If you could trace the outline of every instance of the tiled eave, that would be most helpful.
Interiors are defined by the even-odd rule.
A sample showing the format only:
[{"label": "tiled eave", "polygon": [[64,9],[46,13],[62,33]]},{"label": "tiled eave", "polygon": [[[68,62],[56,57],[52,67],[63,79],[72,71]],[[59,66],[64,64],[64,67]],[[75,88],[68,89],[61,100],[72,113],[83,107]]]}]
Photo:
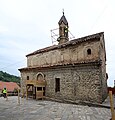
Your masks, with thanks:
[{"label": "tiled eave", "polygon": [[63,62],[63,64],[51,65],[37,66],[31,67],[27,67],[19,69],[17,70],[22,71],[23,71],[35,69],[47,69],[61,67],[67,67],[71,66],[84,65],[90,65],[88,64],[93,65],[100,66],[102,64],[101,60],[96,60],[94,61],[84,61],[72,63],[68,63],[64,64]]}]

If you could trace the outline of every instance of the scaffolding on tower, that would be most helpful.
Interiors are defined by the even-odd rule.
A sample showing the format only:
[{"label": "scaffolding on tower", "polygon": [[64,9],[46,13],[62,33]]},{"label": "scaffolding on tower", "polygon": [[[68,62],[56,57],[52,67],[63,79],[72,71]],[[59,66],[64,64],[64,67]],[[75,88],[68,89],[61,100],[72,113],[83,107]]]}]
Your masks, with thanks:
[{"label": "scaffolding on tower", "polygon": [[[59,38],[59,28],[54,29],[50,30],[51,31],[51,35],[52,45],[56,45],[55,44],[57,45],[58,43],[57,39]],[[75,38],[75,37],[68,29],[68,35],[69,33],[68,37],[69,35],[69,40],[71,40]]]}]

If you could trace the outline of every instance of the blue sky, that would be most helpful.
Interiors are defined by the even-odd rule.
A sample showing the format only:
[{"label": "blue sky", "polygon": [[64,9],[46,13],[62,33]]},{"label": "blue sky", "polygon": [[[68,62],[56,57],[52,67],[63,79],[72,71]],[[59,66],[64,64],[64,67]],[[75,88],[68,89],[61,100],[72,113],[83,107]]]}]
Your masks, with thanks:
[{"label": "blue sky", "polygon": [[115,73],[114,74],[115,69],[114,65],[115,57],[115,52],[114,54],[115,49],[114,45],[115,41],[115,9],[114,4],[115,6],[115,1],[113,0],[46,0],[0,0],[0,59],[0,70],[2,70],[11,74],[17,75],[19,76],[20,74],[18,70],[18,68],[26,67],[26,59],[25,55],[34,51],[38,49],[52,45],[51,35],[50,30],[56,28],[58,28],[58,22],[60,18],[62,15],[62,9],[64,8],[66,18],[67,18],[69,24],[69,28],[72,33],[75,37],[76,38],[82,37],[104,31],[105,37],[106,50],[107,58],[107,73],[109,74],[108,85],[108,86],[112,86],[114,85]]}]

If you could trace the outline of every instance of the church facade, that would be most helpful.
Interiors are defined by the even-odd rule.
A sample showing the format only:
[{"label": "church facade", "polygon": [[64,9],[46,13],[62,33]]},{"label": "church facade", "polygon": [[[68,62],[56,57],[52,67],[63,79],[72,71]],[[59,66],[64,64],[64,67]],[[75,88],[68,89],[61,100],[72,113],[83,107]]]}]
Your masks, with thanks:
[{"label": "church facade", "polygon": [[59,25],[59,37],[57,40],[59,45],[55,45],[51,46],[41,49],[37,50],[30,54],[26,55],[27,59],[27,67],[23,68],[20,68],[19,70],[21,74],[21,87],[22,91],[26,91],[28,97],[30,94],[32,97],[36,99],[41,97],[47,97],[65,101],[68,100],[75,101],[77,100],[94,102],[101,103],[104,101],[107,96],[107,89],[106,68],[106,53],[105,48],[104,33],[102,32],[76,39],[69,41],[68,34],[68,27],[69,29],[68,23],[64,14],[64,12],[61,18],[58,23]]}]

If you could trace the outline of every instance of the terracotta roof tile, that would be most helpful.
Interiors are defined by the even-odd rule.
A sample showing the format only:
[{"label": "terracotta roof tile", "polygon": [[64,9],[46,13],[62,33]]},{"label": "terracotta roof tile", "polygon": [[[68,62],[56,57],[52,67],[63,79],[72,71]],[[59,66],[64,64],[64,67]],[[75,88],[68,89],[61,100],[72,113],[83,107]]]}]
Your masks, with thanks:
[{"label": "terracotta roof tile", "polygon": [[19,88],[20,90],[20,87],[16,84],[18,83],[10,82],[4,82],[0,81],[0,90],[3,90],[4,86],[5,87],[8,89],[6,90],[12,92],[15,88]]}]

